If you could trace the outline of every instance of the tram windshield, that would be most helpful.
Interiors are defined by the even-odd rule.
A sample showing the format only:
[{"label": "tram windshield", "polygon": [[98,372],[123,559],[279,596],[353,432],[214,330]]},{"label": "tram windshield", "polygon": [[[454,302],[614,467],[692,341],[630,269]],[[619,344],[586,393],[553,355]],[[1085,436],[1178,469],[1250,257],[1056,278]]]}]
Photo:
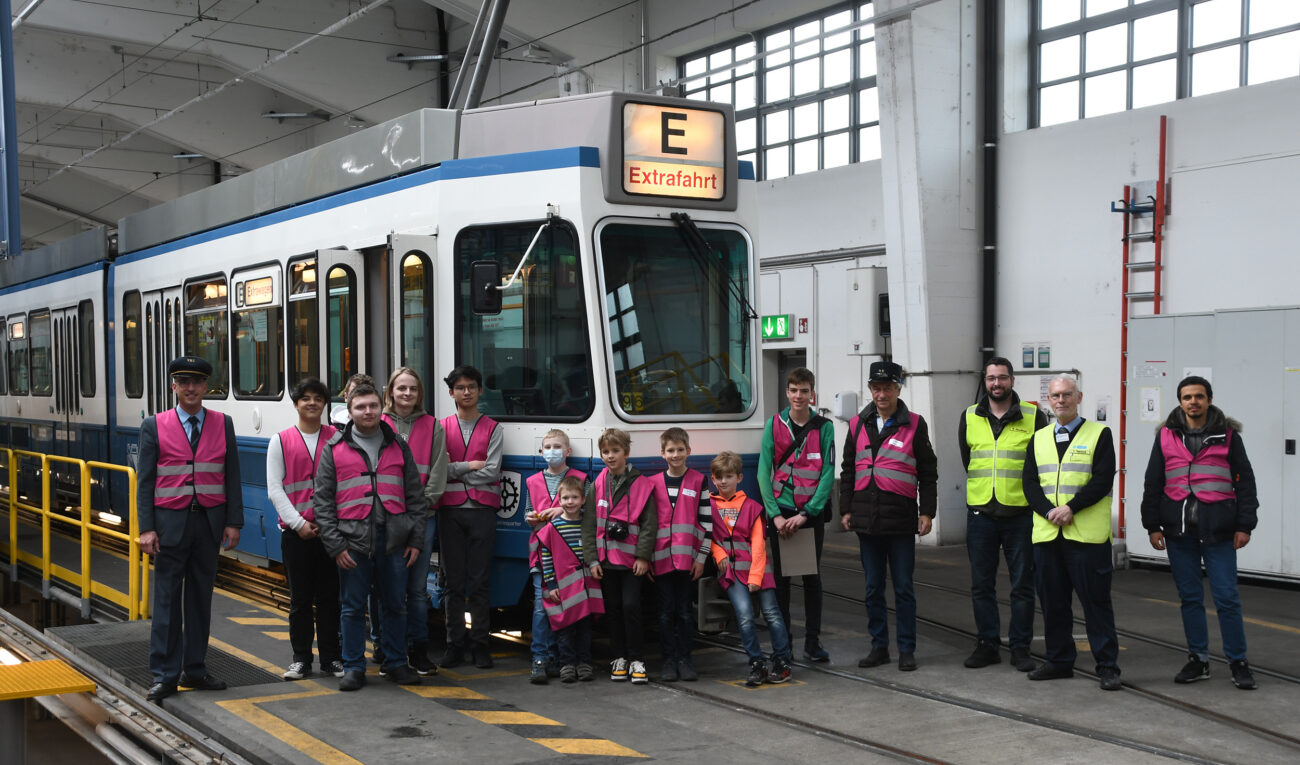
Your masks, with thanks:
[{"label": "tram windshield", "polygon": [[753,406],[752,327],[746,319],[750,286],[748,242],[740,229],[700,226],[709,253],[694,253],[680,229],[669,223],[612,223],[603,226],[598,235],[616,404],[628,415],[665,416],[734,414],[739,417]]}]

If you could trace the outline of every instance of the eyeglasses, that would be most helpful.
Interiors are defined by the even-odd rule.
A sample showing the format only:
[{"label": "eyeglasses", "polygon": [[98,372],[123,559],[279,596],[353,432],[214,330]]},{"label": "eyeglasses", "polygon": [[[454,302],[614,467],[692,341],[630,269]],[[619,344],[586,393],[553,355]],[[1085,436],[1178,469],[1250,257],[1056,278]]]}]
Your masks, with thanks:
[{"label": "eyeglasses", "polygon": [[455,386],[454,392],[459,393],[469,393],[474,392],[478,390],[478,386],[466,386],[462,385],[460,386]]},{"label": "eyeglasses", "polygon": [[1013,378],[1009,375],[1002,375],[994,376],[990,375],[985,377],[984,380],[987,383],[997,383],[1001,382],[1003,383],[1008,382]]}]

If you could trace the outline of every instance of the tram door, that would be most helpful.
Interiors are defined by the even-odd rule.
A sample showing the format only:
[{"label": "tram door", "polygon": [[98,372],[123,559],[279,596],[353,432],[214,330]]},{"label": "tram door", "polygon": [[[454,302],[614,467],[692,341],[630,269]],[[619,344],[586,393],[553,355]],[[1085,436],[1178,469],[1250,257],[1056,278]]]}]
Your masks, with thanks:
[{"label": "tram door", "polygon": [[362,321],[365,316],[365,266],[362,254],[353,250],[317,250],[316,257],[317,309],[318,325],[323,331],[318,332],[319,354],[324,382],[331,391],[336,402],[341,402],[347,380],[360,370],[366,351],[364,327]]},{"label": "tram door", "polygon": [[53,399],[56,418],[58,422],[54,435],[54,453],[63,456],[80,456],[73,448],[76,442],[74,428],[81,408],[77,382],[79,378],[77,363],[80,355],[77,334],[78,325],[76,308],[51,310]]},{"label": "tram door", "polygon": [[389,310],[390,323],[389,330],[394,355],[392,367],[405,366],[415,369],[423,382],[425,398],[423,405],[428,412],[434,411],[433,395],[441,390],[435,382],[438,378],[433,352],[434,320],[433,312],[434,276],[437,248],[437,236],[403,235],[395,234],[389,236],[390,297],[399,310]]},{"label": "tram door", "polygon": [[173,359],[185,354],[182,318],[182,287],[176,286],[142,293],[144,320],[144,403],[146,414],[150,415],[175,407],[176,403],[167,374],[167,367]]}]

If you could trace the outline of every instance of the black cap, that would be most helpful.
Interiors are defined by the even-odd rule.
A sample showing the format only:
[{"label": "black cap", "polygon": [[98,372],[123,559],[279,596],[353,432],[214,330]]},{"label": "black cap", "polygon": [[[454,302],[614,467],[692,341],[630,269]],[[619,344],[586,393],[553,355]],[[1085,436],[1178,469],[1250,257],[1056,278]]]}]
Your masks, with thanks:
[{"label": "black cap", "polygon": [[213,370],[211,364],[203,358],[191,356],[184,356],[174,359],[168,366],[168,373],[169,377],[182,376],[195,376],[205,378],[211,377]]},{"label": "black cap", "polygon": [[893,382],[902,384],[903,370],[901,366],[893,362],[887,361],[877,361],[870,364],[868,379],[869,382]]}]

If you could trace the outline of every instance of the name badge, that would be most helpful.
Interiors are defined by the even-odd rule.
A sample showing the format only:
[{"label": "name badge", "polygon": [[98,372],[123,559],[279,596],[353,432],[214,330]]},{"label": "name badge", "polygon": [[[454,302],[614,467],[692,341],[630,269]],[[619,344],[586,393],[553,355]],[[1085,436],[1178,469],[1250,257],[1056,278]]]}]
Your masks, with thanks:
[{"label": "name badge", "polygon": [[806,455],[806,458],[810,460],[821,460],[822,456],[820,452],[810,453]]},{"label": "name badge", "polygon": [[1068,441],[1070,437],[1069,433],[1057,433],[1055,440],[1059,443]]},{"label": "name badge", "polygon": [[597,503],[599,507],[609,507],[609,504],[607,500],[601,499],[597,501]]},{"label": "name badge", "polygon": [[698,493],[692,489],[682,489],[681,492],[683,495],[691,497],[697,497]]},{"label": "name badge", "polygon": [[905,447],[905,443],[900,440],[894,438],[890,438],[888,443],[892,446],[900,447],[901,448]]}]

